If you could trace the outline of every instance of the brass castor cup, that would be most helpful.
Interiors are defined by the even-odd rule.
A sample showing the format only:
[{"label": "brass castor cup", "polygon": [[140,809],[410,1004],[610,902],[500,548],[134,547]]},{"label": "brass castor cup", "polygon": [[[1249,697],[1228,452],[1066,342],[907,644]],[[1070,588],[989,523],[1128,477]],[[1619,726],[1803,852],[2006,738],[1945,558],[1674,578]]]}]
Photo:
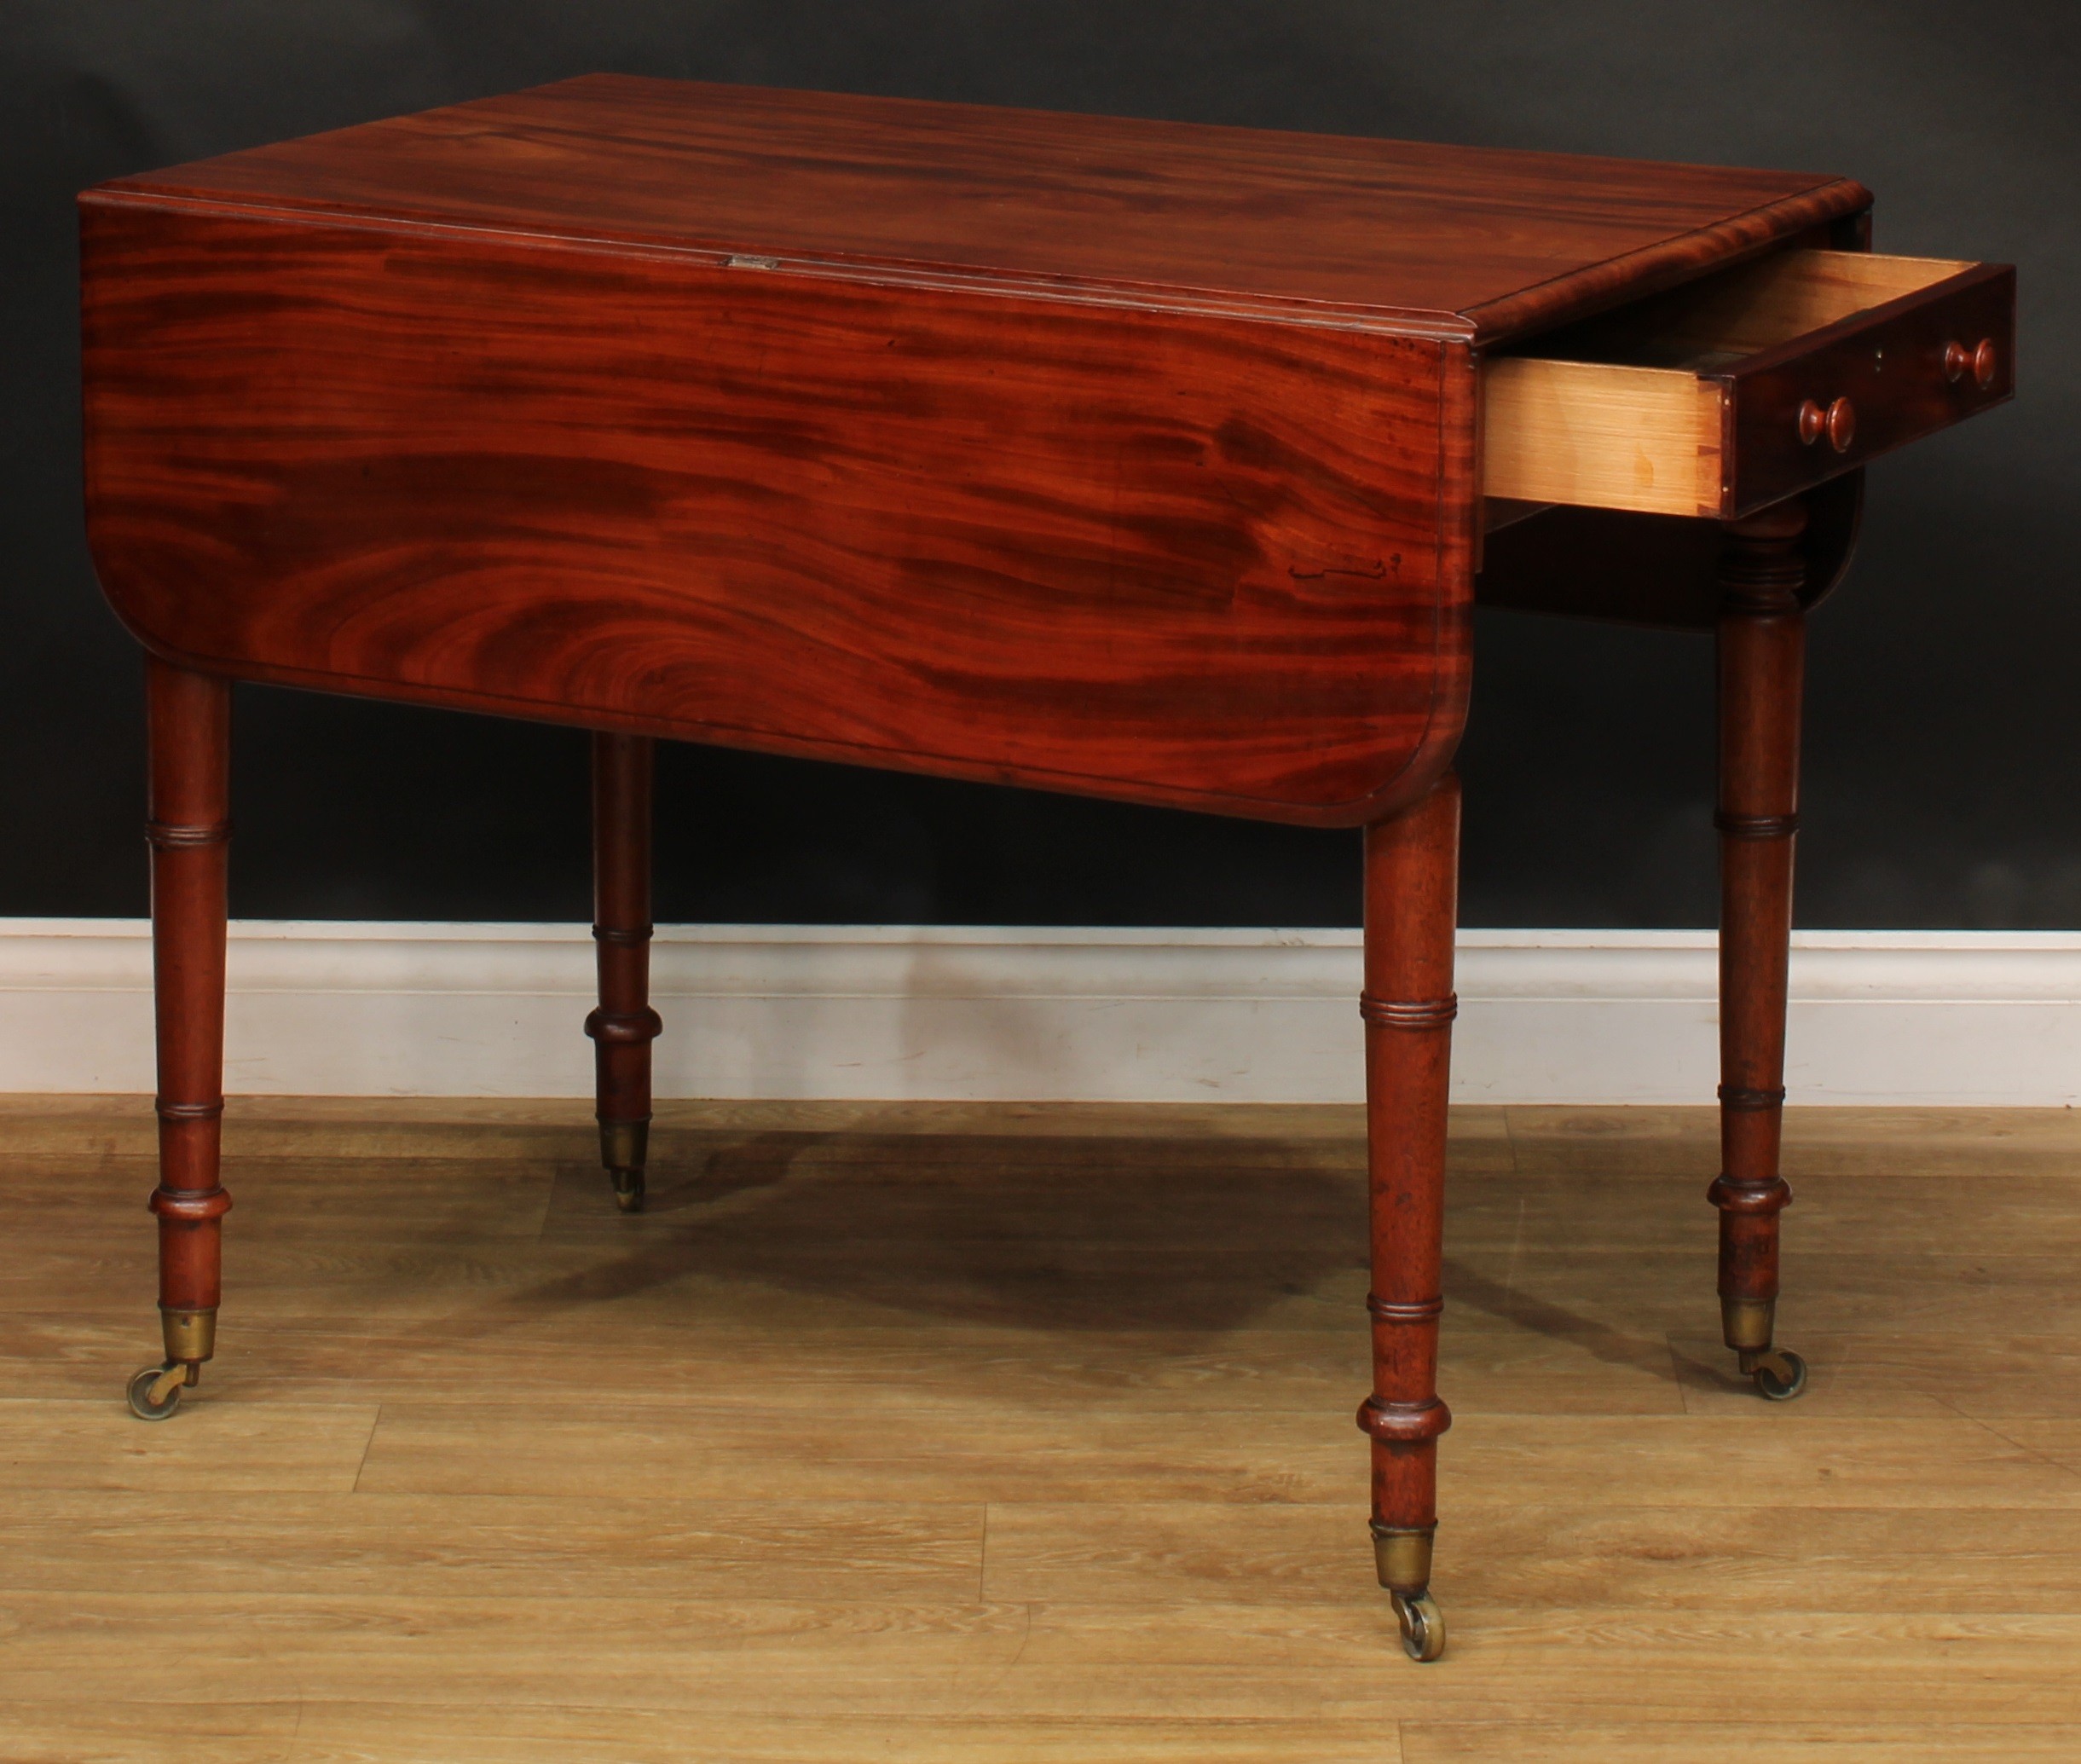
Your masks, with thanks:
[{"label": "brass castor cup", "polygon": [[165,1358],[159,1365],[143,1368],[130,1381],[125,1393],[131,1413],[143,1420],[158,1421],[170,1418],[179,1407],[182,1389],[199,1384],[202,1363],[213,1356],[217,1312],[213,1307],[170,1307],[162,1303],[160,1311]]},{"label": "brass castor cup", "polygon": [[1760,1394],[1767,1400],[1777,1402],[1790,1401],[1802,1393],[1807,1380],[1807,1368],[1802,1357],[1789,1350],[1774,1349],[1754,1352],[1743,1352],[1740,1357],[1741,1371],[1752,1378]]},{"label": "brass castor cup", "polygon": [[1806,1363],[1799,1355],[1773,1345],[1775,1301],[1722,1297],[1723,1337],[1728,1347],[1735,1350],[1741,1375],[1752,1379],[1760,1394],[1767,1400],[1783,1403],[1800,1396],[1808,1379]]},{"label": "brass castor cup", "polygon": [[625,1214],[640,1212],[644,1207],[649,1122],[647,1119],[599,1122],[601,1162],[609,1175],[618,1210]]},{"label": "brass castor cup", "polygon": [[171,1417],[179,1408],[183,1388],[193,1380],[194,1367],[178,1362],[142,1368],[129,1382],[126,1393],[130,1410],[139,1419],[149,1421],[162,1421]]},{"label": "brass castor cup", "polygon": [[1428,1589],[1436,1526],[1396,1527],[1376,1519],[1372,1524],[1377,1574],[1381,1587],[1389,1592],[1400,1628],[1403,1649],[1413,1661],[1428,1662],[1440,1657],[1446,1640],[1442,1617]]},{"label": "brass castor cup", "polygon": [[1437,1660],[1445,1645],[1445,1627],[1438,1607],[1428,1592],[1410,1595],[1395,1592],[1390,1597],[1400,1626],[1402,1646],[1409,1657],[1420,1663]]}]

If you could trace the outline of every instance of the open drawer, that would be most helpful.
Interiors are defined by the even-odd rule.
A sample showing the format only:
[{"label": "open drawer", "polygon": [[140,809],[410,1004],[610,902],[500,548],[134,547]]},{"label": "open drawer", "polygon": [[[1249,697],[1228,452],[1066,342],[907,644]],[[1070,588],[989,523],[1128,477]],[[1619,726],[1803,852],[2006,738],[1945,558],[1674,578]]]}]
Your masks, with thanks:
[{"label": "open drawer", "polygon": [[2014,269],[2004,266],[1805,249],[1782,252],[1534,341],[1525,352],[1483,363],[1483,483],[1490,498],[1726,518],[1739,518],[2009,398],[2013,394]]}]

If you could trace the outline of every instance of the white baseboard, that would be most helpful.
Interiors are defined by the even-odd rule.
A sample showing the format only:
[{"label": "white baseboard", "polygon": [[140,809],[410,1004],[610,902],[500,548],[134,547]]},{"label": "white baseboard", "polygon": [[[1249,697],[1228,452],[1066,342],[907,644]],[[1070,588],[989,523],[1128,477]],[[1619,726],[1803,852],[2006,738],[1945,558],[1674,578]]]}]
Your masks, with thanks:
[{"label": "white baseboard", "polygon": [[[654,998],[667,1026],[655,1052],[661,1097],[1350,1102],[1361,1096],[1358,933],[1335,930],[705,926],[660,928],[654,950]],[[592,1051],[579,1027],[591,1003],[593,946],[581,926],[240,921],[230,940],[226,1088],[244,1094],[569,1096],[590,1092]],[[2081,1095],[2081,933],[1802,933],[1793,954],[1788,1084],[1795,1102],[2071,1107]],[[1454,1095],[1464,1102],[1706,1103],[1715,1086],[1715,946],[1709,932],[1469,931],[1460,937]],[[153,1087],[149,937],[142,921],[0,919],[0,1091],[137,1091]]]}]

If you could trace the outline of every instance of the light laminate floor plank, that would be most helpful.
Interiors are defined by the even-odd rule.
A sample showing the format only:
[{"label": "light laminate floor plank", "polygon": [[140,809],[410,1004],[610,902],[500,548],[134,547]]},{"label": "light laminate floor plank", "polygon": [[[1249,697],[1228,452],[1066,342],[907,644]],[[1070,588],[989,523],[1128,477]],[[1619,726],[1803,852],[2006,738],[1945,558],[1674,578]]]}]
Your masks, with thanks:
[{"label": "light laminate floor plank", "polygon": [[1733,1375],[1713,1332],[1712,1110],[1455,1110],[1442,1384],[1458,1421],[1443,1443],[1438,1585],[1453,1640],[1435,1668],[1403,1661],[1365,1546],[1363,1161],[1357,1110],[669,1103],[660,1108],[652,1212],[616,1216],[595,1166],[589,1103],[247,1098],[228,1113],[227,1293],[221,1356],[190,1408],[159,1428],[126,1416],[120,1384],[153,1350],[150,1108],[140,1098],[0,1098],[0,1202],[16,1223],[0,1278],[0,1764],[422,1764],[1082,1761],[1465,1764],[1476,1760],[2037,1761],[2081,1755],[2081,1125],[2069,1111],[1795,1111],[1783,1334],[1814,1367],[1799,1405],[1764,1406]]}]

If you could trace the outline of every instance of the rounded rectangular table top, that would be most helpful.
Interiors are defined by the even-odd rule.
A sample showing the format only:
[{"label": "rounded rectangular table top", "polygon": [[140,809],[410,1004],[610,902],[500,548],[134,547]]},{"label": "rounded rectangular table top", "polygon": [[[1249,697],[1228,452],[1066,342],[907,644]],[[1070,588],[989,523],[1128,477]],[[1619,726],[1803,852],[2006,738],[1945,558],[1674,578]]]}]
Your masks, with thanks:
[{"label": "rounded rectangular table top", "polygon": [[108,194],[177,196],[819,263],[859,275],[949,277],[1116,301],[1204,301],[1493,341],[1645,292],[1870,205],[1862,186],[1838,177],[1204,125],[601,74],[303,138],[115,182]]}]

